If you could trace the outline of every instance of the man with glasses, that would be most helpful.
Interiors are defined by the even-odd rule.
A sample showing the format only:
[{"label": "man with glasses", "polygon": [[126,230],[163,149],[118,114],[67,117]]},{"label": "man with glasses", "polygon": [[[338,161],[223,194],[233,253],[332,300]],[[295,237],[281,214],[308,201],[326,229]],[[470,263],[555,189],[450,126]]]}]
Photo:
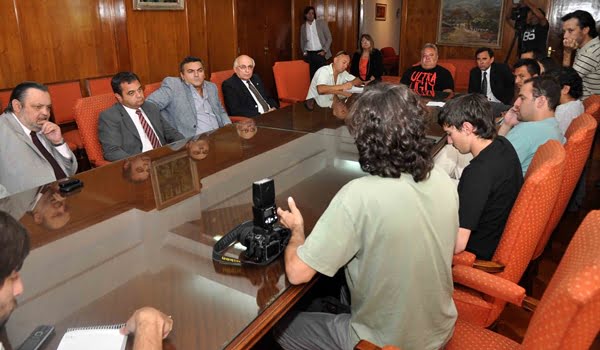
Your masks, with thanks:
[{"label": "man with glasses", "polygon": [[118,102],[108,109],[100,113],[98,125],[98,136],[102,146],[104,159],[114,161],[126,158],[154,149],[183,138],[182,134],[175,129],[161,116],[159,108],[154,104],[145,100],[142,86],[136,74],[131,72],[121,72],[112,77],[111,87]]},{"label": "man with glasses", "polygon": [[279,106],[276,100],[271,97],[265,89],[262,81],[258,75],[253,72],[255,65],[254,59],[246,55],[241,55],[236,58],[233,66],[235,74],[231,77],[223,82],[222,89],[226,107],[230,115],[237,116],[255,117],[273,110]]}]

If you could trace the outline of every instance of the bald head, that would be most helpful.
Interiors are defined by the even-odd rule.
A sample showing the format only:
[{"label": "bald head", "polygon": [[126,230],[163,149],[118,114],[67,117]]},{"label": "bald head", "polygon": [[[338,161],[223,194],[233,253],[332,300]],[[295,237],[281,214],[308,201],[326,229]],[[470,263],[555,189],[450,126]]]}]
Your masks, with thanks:
[{"label": "bald head", "polygon": [[254,60],[250,57],[246,55],[240,55],[234,60],[234,64],[233,66],[235,73],[240,79],[244,80],[248,80],[252,77],[255,64]]}]

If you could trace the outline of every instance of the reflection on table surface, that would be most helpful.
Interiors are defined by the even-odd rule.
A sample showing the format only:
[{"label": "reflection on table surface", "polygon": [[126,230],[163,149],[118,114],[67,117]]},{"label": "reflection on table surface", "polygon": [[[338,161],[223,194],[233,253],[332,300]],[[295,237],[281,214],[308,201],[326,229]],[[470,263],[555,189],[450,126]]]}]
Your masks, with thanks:
[{"label": "reflection on table surface", "polygon": [[[151,305],[172,316],[175,321],[174,330],[165,342],[175,349],[243,348],[256,341],[262,329],[273,324],[308,287],[290,287],[285,278],[282,259],[266,267],[227,267],[212,263],[211,255],[214,242],[239,223],[252,218],[251,201],[251,183],[266,177],[274,178],[278,204],[283,205],[287,196],[293,195],[302,211],[309,232],[336,192],[348,181],[364,175],[357,161],[357,151],[343,122],[317,107],[310,112],[300,103],[258,118],[255,125],[227,126],[214,132],[178,142],[119,162],[76,175],[84,184],[83,189],[68,196],[58,193],[54,184],[14,195],[0,201],[0,209],[10,212],[24,224],[31,233],[33,249],[21,270],[26,289],[7,325],[9,340],[17,347],[38,324],[50,324],[56,326],[56,334],[46,348],[55,349],[67,328],[124,322],[133,311],[142,306]],[[201,193],[182,194],[181,200],[161,210],[155,210],[155,165],[170,157],[189,157],[194,164],[193,173],[201,182]],[[229,254],[239,254],[235,247]]]}]

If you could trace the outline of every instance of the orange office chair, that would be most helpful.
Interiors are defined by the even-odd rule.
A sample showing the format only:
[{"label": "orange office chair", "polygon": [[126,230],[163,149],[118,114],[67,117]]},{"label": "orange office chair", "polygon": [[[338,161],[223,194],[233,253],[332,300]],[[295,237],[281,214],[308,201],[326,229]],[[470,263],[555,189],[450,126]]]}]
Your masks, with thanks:
[{"label": "orange office chair", "polygon": [[454,75],[455,91],[460,92],[467,92],[468,88],[470,73],[472,68],[476,67],[476,60],[472,58],[470,59],[441,59],[437,61],[441,65],[448,63],[454,65],[456,70]]},{"label": "orange office chair", "polygon": [[590,152],[597,126],[597,121],[586,112],[573,120],[565,134],[567,141],[564,146],[566,155],[563,177],[559,192],[558,199],[547,224],[543,235],[538,243],[533,256],[534,260],[538,258],[542,253],[551,235],[561,218],[567,206],[583,170]]},{"label": "orange office chair", "polygon": [[305,101],[310,85],[309,64],[301,60],[295,60],[293,61],[282,61],[276,62],[273,66],[273,72],[281,108],[294,103]]},{"label": "orange office chair", "polygon": [[79,128],[85,149],[86,149],[88,157],[92,166],[97,167],[111,163],[103,158],[103,151],[98,136],[98,121],[100,112],[110,108],[116,101],[114,94],[110,93],[82,98],[78,100],[75,106],[75,119]]},{"label": "orange office chair", "polygon": [[[529,305],[529,309],[536,308],[521,345],[501,335],[459,319],[456,324],[453,336],[445,348],[446,350],[495,349],[537,349],[552,350],[565,349],[578,350],[589,349],[600,329],[600,254],[600,235],[600,211],[596,210],[589,213],[578,228],[569,245],[542,298],[536,306],[537,301],[525,296],[525,292],[522,287],[494,275],[485,276],[490,282],[488,292],[519,306]],[[374,350],[380,348],[363,340],[354,348],[358,350]],[[454,270],[469,269],[463,266],[455,266]],[[388,346],[383,349],[399,349]],[[478,273],[486,274],[483,270]],[[467,280],[460,283],[469,283]]]},{"label": "orange office chair", "polygon": [[400,84],[400,82],[401,78],[398,76],[391,76],[385,75],[381,77],[381,81],[393,84]]},{"label": "orange office chair", "polygon": [[152,83],[145,85],[144,90],[144,95],[146,98],[152,94],[155,91],[161,87],[162,82],[154,82],[156,83]]},{"label": "orange office chair", "polygon": [[85,85],[86,91],[88,96],[93,96],[102,94],[113,93],[112,89],[111,84],[112,75],[103,76],[99,77],[85,79]]},{"label": "orange office chair", "polygon": [[52,100],[52,113],[55,123],[61,127],[63,136],[69,147],[73,151],[84,148],[79,132],[76,127],[73,109],[77,100],[82,97],[80,84],[79,80],[74,80],[65,82],[47,84],[48,90]]},{"label": "orange office chair", "polygon": [[0,114],[3,113],[6,108],[10,102],[10,96],[12,92],[12,89],[7,89],[5,90],[0,90]]},{"label": "orange office chair", "polygon": [[[563,147],[558,141],[550,140],[538,149],[528,169],[523,186],[513,206],[500,241],[491,261],[504,265],[504,270],[493,275],[517,284],[531,260],[536,247],[543,233],[557,200],[562,179],[565,160],[565,151]],[[504,308],[506,301],[483,294],[480,290],[485,292],[485,286],[486,280],[475,280],[482,286],[476,290],[456,284],[453,296],[460,318],[483,327],[488,327],[495,321]],[[454,266],[463,265],[469,271],[479,278],[479,272],[483,272],[487,275],[491,275],[472,266],[476,256],[468,251],[455,255]],[[466,259],[456,259],[460,257]]]},{"label": "orange office chair", "polygon": [[383,57],[383,61],[384,69],[386,73],[391,75],[398,74],[399,59],[399,55],[397,55],[393,47],[385,47],[380,50]]},{"label": "orange office chair", "polygon": [[[222,83],[229,78],[234,74],[234,70],[232,69],[230,70],[220,71],[211,73],[210,81],[216,84],[218,92],[219,98],[224,108],[225,106],[224,98],[222,91]],[[234,123],[241,122],[245,122],[251,118],[240,116],[229,116],[230,120]]]}]

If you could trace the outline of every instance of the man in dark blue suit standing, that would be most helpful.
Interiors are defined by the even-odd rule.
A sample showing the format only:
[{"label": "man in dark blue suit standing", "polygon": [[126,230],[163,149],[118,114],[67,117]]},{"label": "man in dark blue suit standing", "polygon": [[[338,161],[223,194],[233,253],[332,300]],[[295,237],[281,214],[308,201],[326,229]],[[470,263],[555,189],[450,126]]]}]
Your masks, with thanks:
[{"label": "man in dark blue suit standing", "polygon": [[224,81],[222,85],[222,89],[226,107],[230,116],[239,116],[254,117],[273,110],[279,107],[277,101],[270,96],[265,89],[261,79],[258,75],[253,73],[255,63],[253,59],[246,55],[241,55],[234,60],[234,68],[235,74],[230,78]]}]

